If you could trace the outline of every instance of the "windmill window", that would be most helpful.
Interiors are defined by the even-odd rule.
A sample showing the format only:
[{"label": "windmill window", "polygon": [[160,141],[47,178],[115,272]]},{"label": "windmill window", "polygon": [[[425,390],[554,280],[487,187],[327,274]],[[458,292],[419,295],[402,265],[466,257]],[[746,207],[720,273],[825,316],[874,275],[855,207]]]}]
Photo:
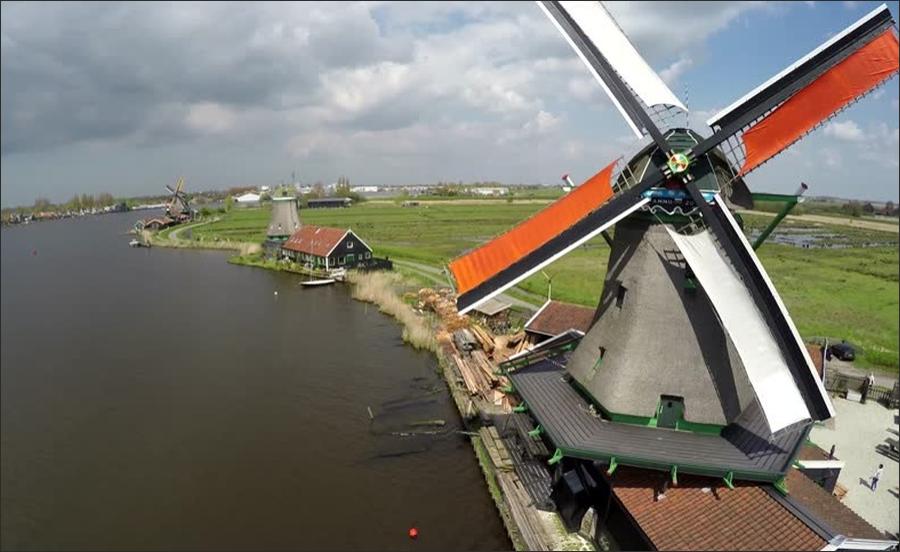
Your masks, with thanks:
[{"label": "windmill window", "polygon": [[625,297],[627,290],[627,288],[620,283],[617,291],[616,300],[616,304],[615,302],[617,308],[621,308],[623,305]]}]

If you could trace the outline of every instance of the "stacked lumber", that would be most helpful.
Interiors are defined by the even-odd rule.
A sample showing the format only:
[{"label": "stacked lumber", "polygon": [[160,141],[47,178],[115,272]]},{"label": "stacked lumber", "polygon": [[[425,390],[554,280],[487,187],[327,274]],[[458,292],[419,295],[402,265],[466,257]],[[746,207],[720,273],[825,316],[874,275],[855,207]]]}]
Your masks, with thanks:
[{"label": "stacked lumber", "polygon": [[492,383],[478,366],[458,355],[453,355],[453,359],[469,393],[474,396],[477,395],[483,397],[487,397],[491,392]]},{"label": "stacked lumber", "polygon": [[533,502],[515,472],[501,472],[496,473],[496,477],[509,507],[510,514],[524,541],[527,550],[554,550],[552,538],[547,535],[538,510],[533,507]]},{"label": "stacked lumber", "polygon": [[455,299],[455,295],[451,289],[447,288],[443,288],[439,290],[435,290],[431,288],[421,288],[418,293],[420,308],[430,310],[436,313],[441,320],[443,326],[451,333],[461,328],[465,328],[469,326],[469,317],[459,315],[456,305]]},{"label": "stacked lumber", "polygon": [[478,341],[484,351],[490,355],[495,350],[495,339],[489,331],[476,324],[472,324],[470,329]]},{"label": "stacked lumber", "polygon": [[496,427],[491,426],[489,427],[483,427],[479,430],[479,434],[486,449],[495,467],[502,471],[512,471],[514,468],[513,460],[505,444],[498,434]]}]

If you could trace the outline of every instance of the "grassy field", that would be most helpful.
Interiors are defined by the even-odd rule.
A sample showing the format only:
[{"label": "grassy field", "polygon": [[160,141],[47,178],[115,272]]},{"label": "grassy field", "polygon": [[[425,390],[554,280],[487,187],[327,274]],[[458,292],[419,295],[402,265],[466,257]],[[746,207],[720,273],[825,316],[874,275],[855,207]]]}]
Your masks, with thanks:
[{"label": "grassy field", "polygon": [[[802,335],[807,338],[824,336],[847,340],[861,347],[859,364],[890,372],[898,372],[898,337],[900,333],[900,318],[898,314],[900,270],[896,234],[818,224],[810,226],[786,220],[780,229],[823,234],[823,242],[842,247],[809,249],[767,243],[757,252],[789,308]],[[541,208],[541,203],[498,200],[494,202],[443,202],[404,208],[393,202],[371,202],[344,209],[303,210],[300,217],[305,223],[353,228],[375,251],[376,255],[442,268],[453,257],[499,234]],[[553,298],[588,305],[597,304],[610,250],[602,238],[596,238],[545,269],[545,273],[553,278]],[[222,216],[222,220],[194,228],[193,236],[208,241],[220,240],[258,242],[263,240],[269,214],[266,208],[254,209],[236,209]],[[539,273],[521,283],[519,288],[531,294],[515,294],[524,299],[547,295],[547,278]],[[745,214],[744,219],[747,231],[763,228],[770,218]],[[860,247],[872,243],[886,244],[879,247]]]}]

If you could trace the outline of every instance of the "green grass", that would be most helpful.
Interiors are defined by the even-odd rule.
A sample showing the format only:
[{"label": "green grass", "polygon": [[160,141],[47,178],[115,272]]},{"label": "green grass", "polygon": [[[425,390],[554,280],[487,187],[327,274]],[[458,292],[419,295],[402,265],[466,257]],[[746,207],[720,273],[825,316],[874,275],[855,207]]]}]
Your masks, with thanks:
[{"label": "green grass", "polygon": [[[894,373],[898,372],[898,337],[900,333],[898,317],[898,275],[900,262],[896,234],[836,226],[806,224],[810,231],[834,235],[826,241],[843,245],[842,249],[805,249],[768,243],[758,251],[761,259],[788,307],[802,335],[808,338],[823,336],[848,340],[860,347],[859,364]],[[353,228],[374,250],[375,254],[440,267],[459,254],[501,233],[543,207],[539,204],[498,201],[466,204],[434,204],[405,208],[391,202],[362,204],[346,209],[301,210],[301,220],[305,223]],[[593,306],[598,302],[610,249],[599,236],[543,270],[553,278],[553,298]],[[254,209],[235,209],[220,220],[194,229],[194,235],[204,235],[204,240],[263,241],[269,214],[267,208]],[[547,279],[539,272],[522,282],[514,295],[527,300],[547,294]],[[746,229],[762,229],[770,218],[744,215]],[[433,285],[425,275],[407,267],[400,271],[424,285]],[[782,228],[805,228],[802,223],[785,221]],[[859,247],[872,242],[891,244],[883,247]]]}]

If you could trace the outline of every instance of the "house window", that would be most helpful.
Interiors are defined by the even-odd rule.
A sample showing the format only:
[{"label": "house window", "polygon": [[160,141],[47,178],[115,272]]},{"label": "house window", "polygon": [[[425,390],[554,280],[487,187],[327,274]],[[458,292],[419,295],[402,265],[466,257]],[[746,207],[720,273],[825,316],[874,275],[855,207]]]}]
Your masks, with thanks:
[{"label": "house window", "polygon": [[619,308],[623,307],[624,300],[627,290],[620,282],[617,292],[616,299],[616,307]]},{"label": "house window", "polygon": [[341,265],[345,264],[345,259],[342,255],[341,257],[338,257],[337,262],[338,265]]},{"label": "house window", "polygon": [[371,257],[371,253],[366,251],[364,255],[365,259],[370,259]]},{"label": "house window", "polygon": [[346,244],[346,248],[349,249],[353,249],[354,245],[354,243],[352,240],[348,240],[348,241]]}]

